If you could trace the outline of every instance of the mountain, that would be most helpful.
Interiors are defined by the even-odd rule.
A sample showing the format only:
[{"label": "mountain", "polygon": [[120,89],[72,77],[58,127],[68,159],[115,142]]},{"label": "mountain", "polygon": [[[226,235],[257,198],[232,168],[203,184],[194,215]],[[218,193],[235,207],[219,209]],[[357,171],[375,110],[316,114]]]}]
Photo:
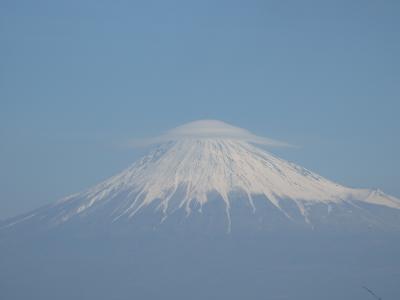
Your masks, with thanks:
[{"label": "mountain", "polygon": [[245,130],[219,121],[207,120],[189,123],[172,130],[149,142],[159,144],[153,151],[122,172],[86,191],[65,198],[55,203],[10,220],[3,228],[36,224],[54,227],[81,222],[111,226],[118,224],[140,223],[134,226],[142,228],[161,228],[166,224],[172,224],[182,230],[192,221],[203,223],[195,226],[217,227],[228,232],[245,228],[252,230],[279,228],[284,222],[294,227],[314,228],[328,225],[363,228],[400,229],[400,201],[394,197],[387,195],[380,190],[354,189],[337,184],[293,163],[288,162],[275,156],[256,145],[273,146],[285,144],[257,136]]},{"label": "mountain", "polygon": [[278,158],[266,150],[278,146],[291,146],[286,143],[257,136],[245,130],[217,121],[205,120],[182,125],[155,138],[131,141],[134,146],[153,146],[153,150],[124,171],[85,191],[70,196],[36,210],[0,223],[0,299],[14,300],[31,299],[49,300],[90,299],[103,300],[158,299],[193,300],[291,299],[296,300],[320,299],[329,300],[344,299],[359,300],[370,299],[369,290],[383,299],[400,299],[400,261],[397,256],[400,251],[400,201],[378,190],[356,189],[342,186],[297,165]]}]

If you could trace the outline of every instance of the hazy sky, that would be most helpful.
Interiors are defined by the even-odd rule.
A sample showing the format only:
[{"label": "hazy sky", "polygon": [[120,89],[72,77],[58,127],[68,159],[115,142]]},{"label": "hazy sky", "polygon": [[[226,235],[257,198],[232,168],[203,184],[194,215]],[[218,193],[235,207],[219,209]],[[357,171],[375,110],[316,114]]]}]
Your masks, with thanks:
[{"label": "hazy sky", "polygon": [[1,0],[0,8],[0,218],[6,218],[86,188],[126,167],[145,151],[127,147],[127,140],[158,135],[166,130],[196,119],[218,119],[249,130],[257,134],[301,146],[297,148],[278,148],[271,151],[340,183],[355,187],[377,187],[400,198],[400,35],[400,1],[203,1],[29,1]]}]

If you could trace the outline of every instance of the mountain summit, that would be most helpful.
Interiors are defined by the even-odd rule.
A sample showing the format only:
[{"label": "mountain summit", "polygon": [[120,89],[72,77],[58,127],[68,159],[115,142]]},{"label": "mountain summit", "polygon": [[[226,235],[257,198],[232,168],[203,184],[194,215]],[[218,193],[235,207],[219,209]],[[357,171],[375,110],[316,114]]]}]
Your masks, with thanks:
[{"label": "mountain summit", "polygon": [[[168,220],[176,218],[189,219],[194,216],[198,219],[206,218],[223,223],[228,232],[244,223],[251,223],[259,229],[270,226],[273,213],[289,223],[312,227],[322,224],[355,224],[363,226],[386,227],[399,227],[400,201],[378,190],[356,189],[339,185],[295,164],[281,159],[255,145],[280,146],[287,144],[255,135],[248,131],[219,121],[206,120],[192,122],[176,128],[159,137],[147,140],[145,144],[158,144],[153,151],[119,174],[81,193],[76,194],[22,216],[10,220],[4,227],[19,226],[33,222],[53,226],[58,226],[76,221],[88,220],[92,223],[98,222],[112,224],[134,221],[144,214],[152,215],[150,227],[161,226]],[[384,215],[388,212],[396,217],[388,220]]]}]

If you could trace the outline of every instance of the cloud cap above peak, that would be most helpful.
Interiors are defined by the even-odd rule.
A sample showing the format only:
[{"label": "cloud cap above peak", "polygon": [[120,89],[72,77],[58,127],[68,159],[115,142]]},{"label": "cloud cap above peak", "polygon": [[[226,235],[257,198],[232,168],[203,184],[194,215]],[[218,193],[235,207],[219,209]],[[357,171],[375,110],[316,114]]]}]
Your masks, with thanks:
[{"label": "cloud cap above peak", "polygon": [[138,140],[133,141],[132,145],[136,147],[153,145],[154,144],[158,144],[170,141],[177,141],[187,139],[223,139],[238,140],[262,145],[278,147],[291,147],[291,145],[283,142],[256,135],[245,129],[228,124],[218,120],[199,120],[190,122],[172,129],[159,136],[151,138]]}]

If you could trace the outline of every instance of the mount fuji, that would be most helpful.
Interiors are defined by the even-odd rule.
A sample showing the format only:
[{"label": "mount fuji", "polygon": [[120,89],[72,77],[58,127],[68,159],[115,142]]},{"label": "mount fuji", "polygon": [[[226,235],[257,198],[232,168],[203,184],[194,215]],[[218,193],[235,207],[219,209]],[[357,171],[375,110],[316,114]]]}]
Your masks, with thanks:
[{"label": "mount fuji", "polygon": [[[157,144],[154,150],[122,172],[83,192],[65,198],[55,203],[10,220],[3,225],[3,229],[24,226],[47,226],[51,228],[81,223],[99,224],[106,226],[137,224],[133,227],[152,229],[175,226],[179,230],[185,230],[185,227],[204,226],[229,232],[246,228],[252,230],[266,230],[287,226],[315,229],[330,226],[365,229],[400,229],[400,200],[386,194],[379,190],[357,189],[342,186],[293,163],[278,158],[257,145],[266,147],[287,145],[281,142],[257,136],[246,130],[219,121],[204,120],[189,123],[176,128],[159,137],[140,142],[146,144]],[[193,225],[194,221],[201,224]]]},{"label": "mount fuji", "polygon": [[254,135],[248,131],[219,121],[207,120],[189,123],[171,130],[155,138],[131,141],[133,146],[154,147],[151,152],[120,173],[91,188],[35,210],[0,223],[0,299],[16,300],[29,299],[53,300],[90,299],[103,300],[158,299],[193,300],[290,299],[296,300],[321,299],[333,300],[340,299],[363,300],[371,296],[369,290],[383,299],[399,299],[400,200],[379,190],[359,189],[342,186],[295,164],[279,158],[269,152],[272,147],[291,146],[286,143]]}]

